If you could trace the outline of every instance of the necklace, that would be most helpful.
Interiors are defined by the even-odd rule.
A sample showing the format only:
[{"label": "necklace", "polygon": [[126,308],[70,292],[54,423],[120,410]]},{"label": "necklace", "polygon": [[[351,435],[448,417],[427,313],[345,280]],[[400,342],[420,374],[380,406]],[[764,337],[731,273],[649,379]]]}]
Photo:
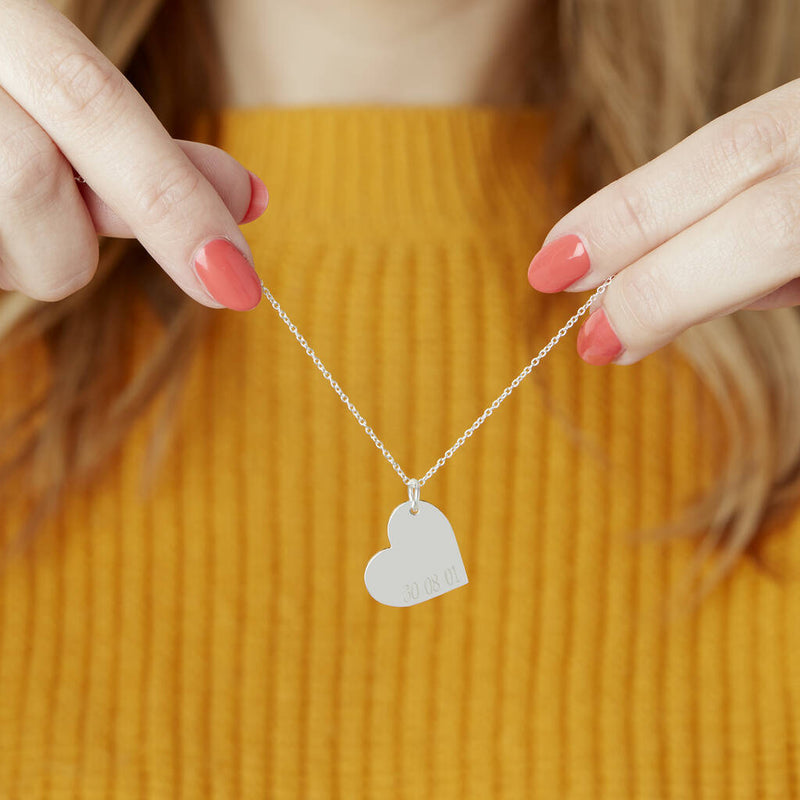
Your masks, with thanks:
[{"label": "necklace", "polygon": [[434,505],[420,499],[420,489],[473,434],[527,376],[586,311],[596,297],[603,293],[614,276],[607,279],[473,423],[421,478],[409,478],[357,409],[262,281],[262,290],[272,306],[340,398],[408,488],[408,500],[396,506],[389,518],[387,529],[390,547],[375,553],[366,565],[364,579],[367,590],[374,599],[385,605],[400,607],[415,605],[467,584],[468,580],[453,529],[443,512]]}]

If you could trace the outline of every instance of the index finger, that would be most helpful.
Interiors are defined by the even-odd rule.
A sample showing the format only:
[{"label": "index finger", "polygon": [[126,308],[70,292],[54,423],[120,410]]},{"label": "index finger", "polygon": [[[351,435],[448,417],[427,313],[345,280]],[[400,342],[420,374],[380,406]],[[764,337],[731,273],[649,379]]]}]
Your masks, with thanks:
[{"label": "index finger", "polygon": [[130,82],[77,27],[43,0],[0,0],[0,84],[40,125],[86,182],[125,223],[156,261],[189,296],[206,305],[250,309],[260,301],[261,287],[247,242],[220,195],[177,144]]},{"label": "index finger", "polygon": [[728,202],[746,189],[789,167],[796,155],[800,141],[800,80],[794,80],[738,107],[703,126],[660,155],[598,191],[567,213],[549,232],[540,251],[533,258],[527,275],[532,287],[545,292],[590,290],[597,287],[606,279]]}]

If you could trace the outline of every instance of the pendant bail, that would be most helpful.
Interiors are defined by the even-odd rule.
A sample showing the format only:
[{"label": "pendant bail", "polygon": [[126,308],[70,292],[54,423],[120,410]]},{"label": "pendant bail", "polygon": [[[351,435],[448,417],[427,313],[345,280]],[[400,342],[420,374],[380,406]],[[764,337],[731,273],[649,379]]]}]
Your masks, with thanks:
[{"label": "pendant bail", "polygon": [[410,509],[410,513],[415,514],[419,512],[420,486],[419,479],[413,478],[408,481],[408,494],[411,505]]}]

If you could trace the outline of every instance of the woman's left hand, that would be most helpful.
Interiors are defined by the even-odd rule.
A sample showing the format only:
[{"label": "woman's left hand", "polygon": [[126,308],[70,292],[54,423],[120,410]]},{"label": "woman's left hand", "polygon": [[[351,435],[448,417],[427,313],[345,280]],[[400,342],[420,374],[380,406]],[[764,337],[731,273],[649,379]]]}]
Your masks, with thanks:
[{"label": "woman's left hand", "polygon": [[632,364],[671,341],[687,327],[742,308],[759,309],[800,305],[800,80],[791,81],[713,120],[653,160],[604,187],[565,215],[552,229],[529,266],[528,279],[534,288],[545,292],[594,290],[611,275],[617,275],[591,307],[597,307],[579,330],[577,347],[581,357],[590,364]]}]

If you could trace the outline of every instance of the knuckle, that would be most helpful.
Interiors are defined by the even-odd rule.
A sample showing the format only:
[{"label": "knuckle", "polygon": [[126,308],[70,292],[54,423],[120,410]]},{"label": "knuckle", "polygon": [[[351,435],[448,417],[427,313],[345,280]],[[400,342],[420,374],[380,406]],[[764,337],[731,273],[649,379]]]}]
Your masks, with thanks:
[{"label": "knuckle", "polygon": [[51,302],[61,300],[73,294],[86,286],[94,278],[95,270],[83,268],[77,272],[69,273],[68,277],[61,280],[39,280],[32,283],[28,282],[23,292],[36,300]]},{"label": "knuckle", "polygon": [[172,216],[184,201],[190,198],[199,189],[201,176],[199,172],[189,163],[184,164],[179,162],[169,167],[161,173],[155,181],[150,181],[137,195],[137,206],[140,218],[145,224],[156,224]]},{"label": "knuckle", "polygon": [[0,149],[0,180],[2,184],[2,203],[16,206],[29,203],[33,200],[44,198],[56,192],[60,181],[64,178],[66,163],[47,136],[38,134],[29,126],[15,129]]},{"label": "knuckle", "polygon": [[96,109],[108,110],[124,93],[124,77],[111,63],[93,54],[82,51],[71,51],[58,57],[55,61],[46,91],[46,102],[61,116],[70,117],[79,116]]},{"label": "knuckle", "polygon": [[758,242],[767,242],[770,246],[781,250],[788,247],[797,248],[800,241],[800,171],[785,175],[770,188],[763,201],[755,204],[750,219],[750,227]]},{"label": "knuckle", "polygon": [[653,205],[646,191],[631,181],[622,179],[618,181],[615,188],[609,215],[591,234],[592,241],[601,252],[612,251],[618,246],[620,240],[636,240],[646,243],[649,239],[648,231],[653,230]]},{"label": "knuckle", "polygon": [[733,114],[724,124],[720,135],[715,141],[716,157],[711,161],[720,164],[729,172],[757,177],[778,169],[787,162],[791,138],[786,123],[780,116],[764,109],[740,114]]},{"label": "knuckle", "polygon": [[628,271],[622,272],[626,277],[620,288],[620,300],[624,313],[637,330],[641,332],[647,339],[659,339],[669,336],[673,328],[673,317],[670,311],[667,292],[657,277],[650,270],[640,269],[627,276]]},{"label": "knuckle", "polygon": [[45,265],[37,264],[37,269],[28,269],[19,278],[20,291],[34,299],[47,302],[53,302],[64,299],[88,285],[95,276],[99,261],[99,243],[96,236],[87,236],[85,241],[78,243],[69,253],[67,247],[60,252],[57,263]]}]

